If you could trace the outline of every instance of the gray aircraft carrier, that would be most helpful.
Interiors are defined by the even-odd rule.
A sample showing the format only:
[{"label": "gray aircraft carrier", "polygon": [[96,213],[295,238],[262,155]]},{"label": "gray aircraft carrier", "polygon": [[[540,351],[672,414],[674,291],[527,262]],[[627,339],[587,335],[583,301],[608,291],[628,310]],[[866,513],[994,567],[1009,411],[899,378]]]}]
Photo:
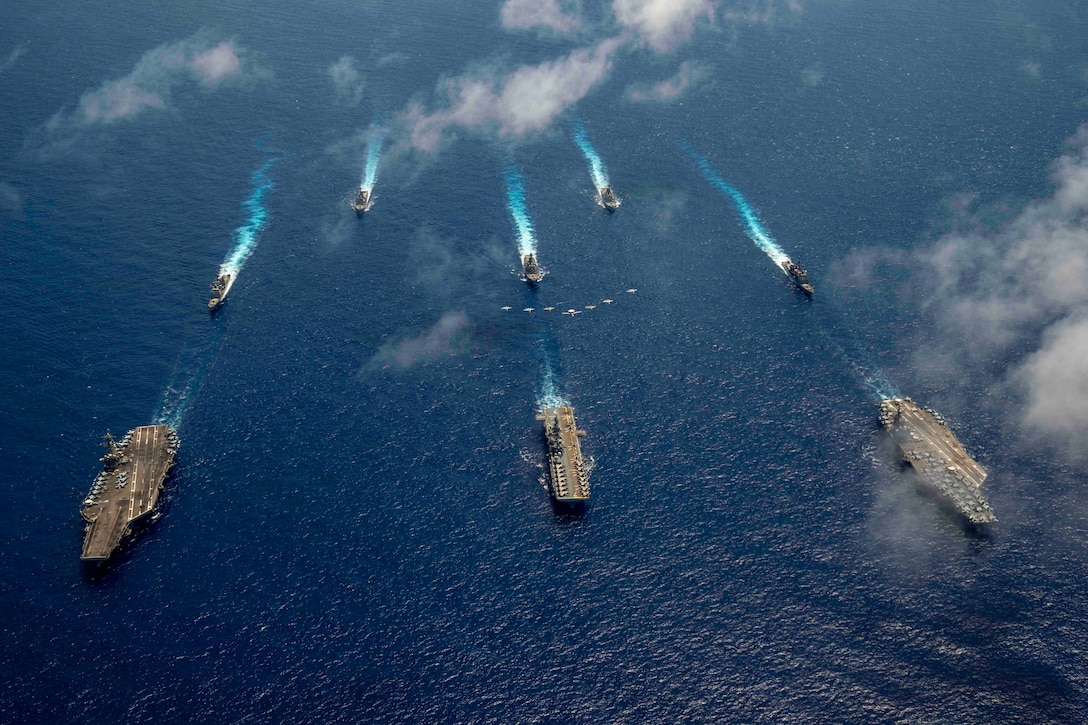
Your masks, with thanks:
[{"label": "gray aircraft carrier", "polygon": [[118,441],[107,433],[103,444],[107,451],[101,460],[105,466],[95,479],[90,492],[82,503],[81,514],[87,523],[81,558],[86,561],[101,562],[109,558],[130,528],[131,524],[152,511],[157,503],[164,479],[173,463],[179,444],[177,433],[167,425],[152,425],[135,428]]},{"label": "gray aircraft carrier", "polygon": [[569,505],[582,505],[589,499],[590,491],[586,466],[580,447],[580,437],[585,436],[585,431],[578,430],[572,408],[568,406],[543,407],[536,418],[543,421],[549,452],[549,469],[552,486],[552,493],[556,502]]},{"label": "gray aircraft carrier", "polygon": [[892,435],[907,462],[915,469],[925,486],[934,491],[951,504],[972,524],[984,524],[996,521],[996,517],[980,489],[987,476],[986,470],[972,458],[949,428],[941,415],[932,409],[919,407],[911,398],[893,398],[878,402],[881,423]]}]

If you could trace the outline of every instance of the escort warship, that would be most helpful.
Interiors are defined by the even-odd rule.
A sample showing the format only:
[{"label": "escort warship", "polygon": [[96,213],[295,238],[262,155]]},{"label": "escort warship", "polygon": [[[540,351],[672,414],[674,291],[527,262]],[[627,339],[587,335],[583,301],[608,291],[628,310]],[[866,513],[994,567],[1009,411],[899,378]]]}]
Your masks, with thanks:
[{"label": "escort warship", "polygon": [[523,269],[526,280],[531,284],[539,282],[543,276],[540,269],[534,251],[522,256]]},{"label": "escort warship", "polygon": [[370,210],[372,203],[371,190],[360,187],[355,197],[348,203],[358,216]]},{"label": "escort warship", "polygon": [[605,210],[611,213],[619,207],[620,201],[616,194],[610,186],[599,187],[599,203]]},{"label": "escort warship", "polygon": [[222,273],[217,276],[215,281],[211,286],[211,294],[208,304],[208,308],[210,312],[214,311],[222,304],[234,282],[235,275],[232,273]]},{"label": "escort warship", "polygon": [[806,271],[798,264],[787,259],[780,263],[783,270],[791,279],[797,287],[803,291],[807,296],[812,296],[814,292],[814,288],[810,283]]}]

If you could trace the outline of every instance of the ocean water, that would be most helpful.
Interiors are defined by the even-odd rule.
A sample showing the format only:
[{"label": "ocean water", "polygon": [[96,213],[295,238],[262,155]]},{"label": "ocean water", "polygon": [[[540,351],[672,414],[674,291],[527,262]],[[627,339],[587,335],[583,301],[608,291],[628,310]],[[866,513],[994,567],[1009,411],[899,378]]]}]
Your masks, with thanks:
[{"label": "ocean water", "polygon": [[[1084,660],[1088,649],[1087,532],[1082,466],[1025,442],[989,399],[998,374],[935,376],[917,368],[917,344],[941,333],[905,269],[860,294],[843,268],[856,249],[921,250],[950,227],[950,200],[972,192],[981,208],[1018,208],[1050,192],[1048,168],[1085,117],[1088,21],[1075,3],[825,3],[775,4],[770,22],[717,21],[669,55],[625,48],[605,81],[539,137],[519,143],[458,131],[435,156],[408,153],[400,114],[414,101],[437,109],[440,78],[547,61],[617,31],[606,7],[583,8],[589,29],[575,39],[501,29],[498,4],[326,3],[46,4],[15,0],[0,7],[0,170],[2,395],[0,485],[9,503],[0,535],[7,561],[0,582],[0,717],[6,722],[555,722],[1074,723],[1088,721]],[[183,444],[160,511],[101,569],[81,566],[78,506],[97,470],[98,437],[161,419],[176,420]],[[973,533],[911,486],[877,427],[869,374],[940,410],[990,473],[985,489],[1000,523]],[[245,48],[246,82],[211,89],[183,79],[171,87],[167,107],[111,124],[72,125],[81,95],[131,72],[146,51],[200,34]],[[593,502],[582,516],[554,512],[544,483],[544,443],[533,413],[549,387],[575,407],[592,463]],[[752,241],[734,203],[706,179],[679,141],[706,157],[785,252],[807,266],[817,294],[807,301]],[[209,319],[206,289],[252,216],[257,173],[268,175],[258,236],[224,308]],[[535,292],[518,279],[517,239],[502,174],[517,166],[545,278]],[[703,68],[703,80],[674,104],[633,103],[625,89],[669,77],[685,59]],[[610,216],[595,205],[592,179],[571,127],[582,122],[624,205]],[[358,220],[346,205],[364,170],[370,128],[387,128],[370,213]],[[364,84],[357,103],[337,97],[326,69],[350,53]],[[541,310],[597,307],[573,318]]]}]

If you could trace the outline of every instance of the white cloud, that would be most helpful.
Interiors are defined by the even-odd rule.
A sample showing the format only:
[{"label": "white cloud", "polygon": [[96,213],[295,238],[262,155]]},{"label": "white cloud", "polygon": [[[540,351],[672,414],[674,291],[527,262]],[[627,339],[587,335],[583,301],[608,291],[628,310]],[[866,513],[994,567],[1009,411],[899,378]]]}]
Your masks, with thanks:
[{"label": "white cloud", "polygon": [[628,89],[625,94],[628,99],[639,102],[670,102],[679,98],[693,85],[704,79],[709,71],[703,66],[686,61],[681,64],[678,72],[672,77],[659,82],[650,86],[633,86]]},{"label": "white cloud", "polygon": [[355,67],[355,59],[349,55],[344,55],[335,63],[330,66],[328,72],[339,100],[349,106],[357,106],[361,101],[366,82]]},{"label": "white cloud", "polygon": [[591,48],[579,49],[559,59],[533,66],[524,66],[500,79],[494,74],[473,74],[445,80],[439,86],[449,102],[446,108],[428,114],[420,104],[411,105],[404,116],[413,146],[424,151],[436,151],[447,128],[460,127],[472,130],[494,129],[507,138],[523,138],[545,130],[555,118],[581,99],[595,86],[606,78],[611,68],[613,56],[620,43],[620,39],[608,39]]},{"label": "white cloud", "polygon": [[1022,367],[1020,372],[1028,391],[1028,405],[1024,419],[1034,429],[1060,437],[1071,445],[1077,454],[1086,453],[1088,441],[1088,317],[1082,314],[1076,319],[1064,320],[1054,325],[1047,331],[1041,349],[1030,357]]},{"label": "white cloud", "polygon": [[84,93],[79,102],[79,110],[70,121],[78,125],[113,122],[134,117],[149,109],[163,110],[168,107],[172,89],[188,77],[206,88],[214,88],[228,80],[241,76],[244,71],[239,49],[233,41],[224,41],[213,45],[200,33],[188,39],[161,45],[145,54],[137,63],[132,72],[125,77],[107,82],[94,90]]},{"label": "white cloud", "polygon": [[705,17],[708,21],[712,21],[717,0],[613,0],[612,7],[617,21],[623,26],[637,33],[642,42],[658,53],[667,52],[688,39],[692,33],[698,20]]},{"label": "white cloud", "polygon": [[369,368],[381,368],[392,367],[403,370],[423,361],[456,353],[466,336],[469,325],[468,317],[461,311],[445,314],[430,328],[418,336],[383,345],[370,361]]},{"label": "white cloud", "polygon": [[[997,231],[954,232],[943,237],[925,257],[924,274],[933,275],[936,282],[935,304],[940,312],[957,360],[986,366],[1004,358],[1013,369],[1005,382],[1018,388],[1025,396],[1024,421],[1029,428],[1055,434],[1079,452],[1088,452],[1088,125],[1084,125],[1069,142],[1069,150],[1052,165],[1054,192],[1050,197],[1027,204],[1014,219]],[[1025,357],[1024,347],[1039,347]]]},{"label": "white cloud", "polygon": [[501,10],[501,20],[503,28],[510,29],[529,29],[537,27],[548,28],[560,34],[571,32],[579,27],[581,23],[576,14],[569,15],[565,13],[559,4],[558,0],[506,0]]},{"label": "white cloud", "polygon": [[241,73],[241,62],[237,50],[232,42],[222,42],[213,48],[198,54],[189,62],[190,67],[194,74],[203,85],[212,87],[229,78]]}]

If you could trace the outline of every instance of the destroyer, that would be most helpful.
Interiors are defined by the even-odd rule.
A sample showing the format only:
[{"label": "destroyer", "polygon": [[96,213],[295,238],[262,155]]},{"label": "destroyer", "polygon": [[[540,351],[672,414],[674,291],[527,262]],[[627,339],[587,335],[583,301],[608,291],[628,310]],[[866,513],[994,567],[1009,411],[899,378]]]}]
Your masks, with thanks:
[{"label": "destroyer", "polygon": [[370,210],[372,203],[371,191],[361,186],[354,198],[348,203],[358,216]]},{"label": "destroyer", "polygon": [[905,461],[915,469],[926,488],[934,491],[947,501],[971,524],[983,524],[997,521],[993,511],[981,492],[981,486],[987,476],[986,470],[972,458],[949,428],[941,415],[930,408],[922,408],[909,398],[892,398],[878,402],[880,423],[890,432],[901,450]]},{"label": "destroyer", "polygon": [[554,407],[543,407],[541,412],[536,415],[536,419],[543,421],[548,448],[549,469],[552,487],[552,494],[556,502],[569,505],[582,505],[589,499],[590,491],[586,466],[581,452],[579,439],[585,435],[585,431],[577,429],[573,409],[567,405]]},{"label": "destroyer", "polygon": [[610,186],[599,187],[599,202],[600,206],[610,213],[615,211],[620,206],[620,200]]},{"label": "destroyer", "polygon": [[542,278],[542,274],[540,269],[534,251],[522,256],[522,260],[525,279],[532,284],[539,282]]},{"label": "destroyer", "polygon": [[810,283],[806,271],[798,264],[786,259],[780,263],[783,270],[791,279],[797,287],[809,296],[813,295],[814,289]]},{"label": "destroyer", "polygon": [[118,442],[107,432],[104,438],[105,455],[101,458],[103,469],[94,480],[90,492],[81,504],[81,515],[87,523],[81,557],[85,561],[103,562],[112,554],[134,522],[150,513],[155,508],[165,478],[173,463],[179,444],[178,433],[166,425],[152,425],[135,428]]},{"label": "destroyer", "polygon": [[234,274],[230,273],[220,273],[211,287],[211,293],[208,305],[209,312],[214,311],[222,304],[234,282]]}]

